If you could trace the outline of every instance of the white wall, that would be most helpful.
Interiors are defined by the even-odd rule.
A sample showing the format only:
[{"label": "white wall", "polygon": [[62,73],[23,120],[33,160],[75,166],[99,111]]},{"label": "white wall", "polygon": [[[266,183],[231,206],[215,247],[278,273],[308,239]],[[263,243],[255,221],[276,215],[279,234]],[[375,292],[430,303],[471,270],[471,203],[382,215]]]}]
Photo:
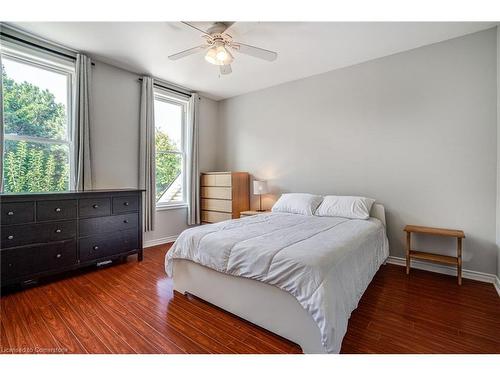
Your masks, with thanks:
[{"label": "white wall", "polygon": [[94,188],[100,189],[105,188],[138,188],[138,153],[140,86],[137,75],[97,61],[92,69],[93,79],[92,112],[91,123],[91,146],[92,164],[94,176]]},{"label": "white wall", "polygon": [[[138,156],[140,85],[138,81],[138,75],[98,61],[93,68],[93,106],[91,136],[92,162],[95,181],[95,188],[138,188]],[[214,168],[216,157],[216,128],[218,123],[217,118],[217,103],[207,98],[202,98],[200,105],[200,169],[207,170]],[[156,231],[145,234],[146,245],[152,241],[156,241],[178,235],[181,231],[187,228],[187,211],[184,207],[180,209],[157,211]]]},{"label": "white wall", "polygon": [[[497,138],[496,65],[496,29],[478,33],[270,88],[223,101],[219,106],[221,128],[217,159],[219,169],[248,171],[258,178],[267,179],[275,192],[309,192],[323,194],[350,194],[374,197],[386,206],[391,255],[404,255],[404,237],[402,229],[407,223],[464,229],[467,237],[464,243],[464,268],[493,274],[497,272],[496,219]],[[431,249],[454,248],[454,242],[443,240],[419,241],[419,246],[430,245]],[[272,204],[268,196],[266,204]]]}]

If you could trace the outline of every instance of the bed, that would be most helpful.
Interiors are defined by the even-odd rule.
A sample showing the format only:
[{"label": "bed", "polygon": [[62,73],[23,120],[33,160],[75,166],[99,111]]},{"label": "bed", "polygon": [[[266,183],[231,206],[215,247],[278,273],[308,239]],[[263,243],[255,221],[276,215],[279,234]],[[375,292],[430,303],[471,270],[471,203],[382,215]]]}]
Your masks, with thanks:
[{"label": "bed", "polygon": [[339,353],[350,315],[375,274],[388,255],[388,244],[385,227],[385,214],[383,205],[373,204],[369,220],[355,220],[336,217],[321,217],[282,213],[267,213],[219,223],[191,228],[182,233],[166,256],[165,267],[167,274],[173,277],[174,289],[182,293],[189,293],[300,345],[304,353]]}]

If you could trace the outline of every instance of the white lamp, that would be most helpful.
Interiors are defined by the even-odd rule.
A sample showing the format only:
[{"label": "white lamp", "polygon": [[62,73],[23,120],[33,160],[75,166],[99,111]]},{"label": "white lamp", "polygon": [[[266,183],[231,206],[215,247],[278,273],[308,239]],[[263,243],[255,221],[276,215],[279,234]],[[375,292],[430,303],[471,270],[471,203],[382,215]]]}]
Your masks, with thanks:
[{"label": "white lamp", "polygon": [[257,211],[263,211],[262,208],[262,194],[267,194],[268,192],[268,188],[267,183],[266,181],[262,181],[254,180],[253,183],[253,194],[255,195],[259,195],[259,210]]}]

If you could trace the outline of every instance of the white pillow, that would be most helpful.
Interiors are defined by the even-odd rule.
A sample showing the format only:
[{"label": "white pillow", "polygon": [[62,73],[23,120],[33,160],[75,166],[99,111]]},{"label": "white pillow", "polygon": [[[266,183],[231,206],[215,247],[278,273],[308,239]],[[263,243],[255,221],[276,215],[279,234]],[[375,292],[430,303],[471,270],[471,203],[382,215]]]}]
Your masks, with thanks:
[{"label": "white pillow", "polygon": [[288,193],[286,194],[282,194],[278,201],[274,204],[272,208],[272,212],[282,212],[306,215],[314,215],[315,210],[321,202],[323,198],[322,196],[315,195],[304,193]]},{"label": "white pillow", "polygon": [[375,200],[370,198],[351,196],[336,196],[330,195],[324,197],[323,201],[314,214],[317,216],[326,216],[343,217],[353,219],[369,219],[371,208]]}]

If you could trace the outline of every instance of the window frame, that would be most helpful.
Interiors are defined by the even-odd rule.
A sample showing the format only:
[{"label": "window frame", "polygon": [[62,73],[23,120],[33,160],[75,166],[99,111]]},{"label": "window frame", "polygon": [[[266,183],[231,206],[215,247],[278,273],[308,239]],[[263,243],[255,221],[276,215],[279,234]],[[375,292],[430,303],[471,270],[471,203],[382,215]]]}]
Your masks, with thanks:
[{"label": "window frame", "polygon": [[[74,61],[70,61],[33,49],[22,46],[2,40],[3,45],[0,53],[2,57],[2,62],[6,59],[40,69],[64,75],[67,77],[66,82],[66,94],[67,98],[66,113],[67,123],[65,139],[58,139],[12,134],[7,134],[3,128],[3,144],[8,140],[17,141],[23,141],[51,145],[64,145],[68,146],[69,158],[69,168],[68,185],[66,191],[70,191],[75,189],[75,177],[76,161],[74,153],[74,126],[73,109],[75,78],[76,73]],[[5,178],[3,169],[0,173],[0,178]]]},{"label": "window frame", "polygon": [[[188,206],[187,199],[187,178],[186,174],[187,160],[187,155],[186,150],[187,146],[186,141],[187,141],[186,132],[189,98],[179,95],[158,87],[154,87],[154,104],[158,101],[182,107],[181,130],[181,151],[161,151],[161,153],[181,155],[182,195],[182,202],[163,203],[155,202],[156,211],[184,208]],[[156,118],[155,120],[155,143],[156,141]],[[159,153],[155,146],[155,155]],[[155,176],[156,174],[156,159],[155,161]],[[156,196],[156,184],[155,186],[155,198]]]}]

